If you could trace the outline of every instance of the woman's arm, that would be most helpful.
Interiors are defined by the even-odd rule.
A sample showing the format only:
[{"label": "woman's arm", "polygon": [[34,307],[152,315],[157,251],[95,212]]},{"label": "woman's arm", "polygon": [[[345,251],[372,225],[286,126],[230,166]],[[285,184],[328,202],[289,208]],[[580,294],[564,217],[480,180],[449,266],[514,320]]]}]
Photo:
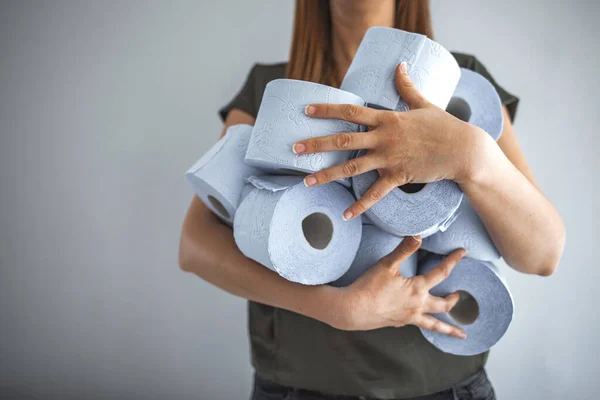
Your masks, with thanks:
[{"label": "woman's arm", "polygon": [[563,251],[565,234],[560,216],[533,183],[533,178],[517,142],[509,120],[505,116],[505,128],[498,144],[485,132],[448,114],[424,99],[410,80],[403,62],[399,67],[396,75],[397,89],[412,111],[403,113],[376,110],[352,105],[337,105],[325,104],[308,106],[306,112],[310,117],[341,119],[369,126],[369,133],[344,133],[301,141],[293,147],[297,154],[339,150],[368,149],[366,155],[305,177],[305,183],[309,186],[316,185],[378,169],[380,177],[362,197],[343,214],[346,220],[360,215],[394,188],[409,183],[423,183],[452,178],[460,185],[479,214],[498,249],[509,265],[522,272],[547,276],[555,270]]},{"label": "woman's arm", "polygon": [[[236,246],[231,228],[220,221],[202,202],[198,197],[194,196],[184,221],[181,235],[179,253],[179,266],[185,271],[194,273],[208,282],[232,294],[251,300],[303,314],[331,324],[335,316],[326,314],[337,307],[323,307],[323,304],[335,304],[338,300],[338,292],[331,286],[304,286],[287,281],[272,271],[245,257]],[[223,136],[229,126],[237,124],[254,124],[254,118],[245,112],[233,109],[228,116],[222,134]]]},{"label": "woman's arm", "polygon": [[536,185],[532,174],[518,143],[507,112],[505,109],[504,128],[501,137],[497,144],[491,140],[483,140],[480,150],[483,156],[464,176],[460,184],[462,189],[479,215],[498,249],[509,265],[522,272],[547,276],[552,274],[558,265],[565,243],[565,230],[560,216],[554,207],[544,196]]},{"label": "woman's arm", "polygon": [[[411,324],[427,329],[464,338],[464,331],[429,316],[429,313],[449,311],[459,299],[458,294],[452,294],[444,299],[429,295],[429,289],[445,279],[465,252],[460,250],[447,257],[439,266],[426,275],[407,279],[399,274],[399,264],[419,248],[420,238],[409,238],[404,240],[393,253],[383,259],[366,274],[352,285],[346,288],[338,288],[327,285],[313,286],[302,285],[288,281],[267,268],[245,257],[236,246],[231,228],[222,223],[195,195],[183,224],[179,252],[179,265],[184,271],[191,272],[227,292],[250,300],[295,312],[316,319],[340,329],[355,330],[365,330],[388,326],[400,326]],[[229,113],[224,131],[231,125],[242,123],[254,124],[254,118],[238,109]]]}]

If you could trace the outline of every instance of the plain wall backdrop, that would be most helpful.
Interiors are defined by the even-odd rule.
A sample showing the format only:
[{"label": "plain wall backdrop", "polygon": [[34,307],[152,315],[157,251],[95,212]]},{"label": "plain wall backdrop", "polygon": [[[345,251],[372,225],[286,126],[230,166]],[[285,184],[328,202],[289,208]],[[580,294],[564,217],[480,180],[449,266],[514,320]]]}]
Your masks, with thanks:
[{"label": "plain wall backdrop", "polygon": [[[182,177],[185,170],[217,140],[222,126],[216,111],[237,92],[254,62],[277,62],[287,59],[294,7],[292,0],[224,1],[111,0],[107,1],[11,1],[0,2],[0,393],[24,393],[38,398],[245,399],[250,394],[251,372],[246,331],[246,303],[178,270],[177,255],[180,227],[193,192]],[[479,1],[475,0],[432,1],[437,40],[447,48],[475,54],[505,88],[521,97],[515,126],[520,142],[545,193],[561,212],[567,226],[567,247],[558,271],[550,279],[521,275],[503,266],[516,301],[515,320],[505,337],[491,352],[488,369],[500,399],[593,399],[600,392],[597,287],[600,277],[598,259],[599,137],[599,3],[594,0],[565,2],[534,0]]]}]

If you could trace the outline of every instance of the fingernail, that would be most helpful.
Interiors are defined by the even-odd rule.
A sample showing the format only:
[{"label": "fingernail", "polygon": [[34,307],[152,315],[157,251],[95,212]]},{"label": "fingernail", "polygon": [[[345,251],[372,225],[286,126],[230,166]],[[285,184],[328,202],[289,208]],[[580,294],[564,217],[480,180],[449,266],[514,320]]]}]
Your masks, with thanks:
[{"label": "fingernail", "polygon": [[304,182],[305,186],[312,186],[316,184],[317,182],[316,178],[313,176],[307,176],[306,178],[305,176]]},{"label": "fingernail", "polygon": [[467,254],[469,252],[465,249],[463,249],[461,255],[461,257],[465,257]]},{"label": "fingernail", "polygon": [[421,242],[421,236],[419,235],[412,235],[411,237],[417,242]]},{"label": "fingernail", "polygon": [[400,65],[400,72],[403,74],[407,74],[408,67],[406,62],[402,62]]},{"label": "fingernail", "polygon": [[467,337],[466,333],[462,332],[460,333],[459,334],[460,338],[462,339],[466,339]]},{"label": "fingernail", "polygon": [[296,143],[293,147],[292,149],[295,154],[298,154],[303,152],[306,151],[306,145],[305,145],[301,143]]},{"label": "fingernail", "polygon": [[316,111],[316,107],[315,107],[311,105],[307,105],[305,109],[305,114],[308,115],[313,115]]},{"label": "fingernail", "polygon": [[345,211],[343,215],[343,219],[344,221],[348,221],[348,220],[352,219],[353,215],[354,214],[350,211]]}]

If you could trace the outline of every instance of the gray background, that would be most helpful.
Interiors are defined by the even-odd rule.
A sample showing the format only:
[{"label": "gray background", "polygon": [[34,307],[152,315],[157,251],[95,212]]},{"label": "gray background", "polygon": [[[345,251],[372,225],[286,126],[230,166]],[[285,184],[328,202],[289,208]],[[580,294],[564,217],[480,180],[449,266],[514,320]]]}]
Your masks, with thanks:
[{"label": "gray background", "polygon": [[[232,1],[16,1],[0,2],[0,393],[21,392],[40,398],[246,399],[251,381],[246,331],[245,302],[178,270],[177,253],[180,225],[192,194],[183,177],[183,171],[215,142],[222,127],[215,111],[236,93],[252,63],[286,60],[290,38],[293,4],[290,0]],[[522,97],[515,129],[543,190],[559,209],[566,223],[569,240],[558,273],[547,279],[521,275],[505,269],[517,303],[514,324],[490,355],[489,371],[501,399],[591,399],[600,390],[597,295],[598,198],[599,52],[598,1],[432,1],[437,39],[448,48],[476,54],[504,87]]]}]

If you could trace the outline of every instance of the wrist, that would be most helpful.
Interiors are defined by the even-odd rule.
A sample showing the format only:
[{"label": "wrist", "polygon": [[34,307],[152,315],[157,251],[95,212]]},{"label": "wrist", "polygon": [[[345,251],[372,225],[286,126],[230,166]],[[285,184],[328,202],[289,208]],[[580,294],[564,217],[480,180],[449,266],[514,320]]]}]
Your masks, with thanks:
[{"label": "wrist", "polygon": [[[464,128],[461,134],[463,139],[459,145],[464,149],[464,162],[461,163],[459,170],[455,177],[455,181],[463,188],[475,184],[484,180],[487,175],[487,170],[491,165],[490,160],[493,160],[494,155],[499,149],[495,141],[483,130],[471,124],[464,122]],[[467,139],[464,140],[465,135]]]},{"label": "wrist", "polygon": [[351,309],[349,291],[345,288],[339,288],[328,285],[322,285],[314,288],[316,291],[309,295],[312,303],[312,311],[309,316],[338,329],[347,329],[351,324],[351,317],[350,313]]}]

